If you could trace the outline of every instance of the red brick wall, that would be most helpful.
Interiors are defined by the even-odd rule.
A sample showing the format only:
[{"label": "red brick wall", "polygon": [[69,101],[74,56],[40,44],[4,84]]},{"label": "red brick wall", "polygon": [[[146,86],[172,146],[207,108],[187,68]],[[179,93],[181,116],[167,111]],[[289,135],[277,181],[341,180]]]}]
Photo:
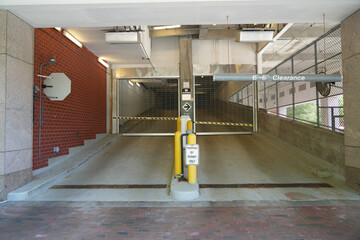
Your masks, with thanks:
[{"label": "red brick wall", "polygon": [[56,57],[56,64],[52,66],[45,66],[43,69],[43,75],[49,75],[53,72],[58,72],[65,73],[71,80],[71,93],[66,97],[64,101],[51,101],[43,93],[42,97],[43,109],[43,123],[41,137],[41,158],[39,158],[39,99],[34,99],[33,148],[33,169],[41,168],[48,165],[48,159],[55,156],[53,151],[54,147],[60,147],[60,152],[56,156],[68,154],[69,148],[85,144],[83,140],[95,138],[95,134],[106,132],[106,68],[97,62],[97,57],[84,46],[81,49],[65,37],[61,33],[54,29],[35,29],[34,64],[34,85],[39,86],[39,78],[35,75],[39,74],[41,64],[49,61],[50,57]]}]

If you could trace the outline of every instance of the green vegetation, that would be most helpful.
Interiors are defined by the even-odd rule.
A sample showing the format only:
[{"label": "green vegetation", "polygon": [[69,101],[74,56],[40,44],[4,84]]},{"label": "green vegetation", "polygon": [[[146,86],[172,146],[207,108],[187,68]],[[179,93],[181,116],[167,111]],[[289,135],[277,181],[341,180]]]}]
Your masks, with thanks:
[{"label": "green vegetation", "polygon": [[[340,107],[343,107],[343,95],[342,95],[338,97],[338,102]],[[344,110],[345,109],[341,108],[339,110],[339,115],[345,116],[344,115]]]},{"label": "green vegetation", "polygon": [[[316,126],[317,124],[317,116],[316,101],[313,101],[313,102],[302,104],[296,105],[295,108],[295,116],[296,120],[302,122]],[[286,110],[287,112],[287,117],[289,118],[293,118],[293,108],[291,105],[289,108],[288,106]]]}]

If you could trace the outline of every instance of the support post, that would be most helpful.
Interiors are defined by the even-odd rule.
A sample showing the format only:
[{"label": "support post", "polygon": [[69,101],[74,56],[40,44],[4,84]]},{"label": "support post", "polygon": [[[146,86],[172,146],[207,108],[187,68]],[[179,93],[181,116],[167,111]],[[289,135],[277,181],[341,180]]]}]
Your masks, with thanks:
[{"label": "support post", "polygon": [[[276,111],[278,117],[279,115],[279,110],[278,95],[278,83],[277,80],[275,84],[276,90]],[[277,72],[277,68],[275,68],[275,74],[279,74]]]},{"label": "support post", "polygon": [[[319,101],[319,94],[317,90],[315,88],[316,94],[316,103],[317,123],[317,127],[320,127],[320,110],[319,106],[320,108]],[[315,68],[315,74],[318,74],[318,67],[317,50],[317,41],[314,45],[314,54],[315,60],[314,64]]]},{"label": "support post", "polygon": [[267,100],[266,91],[266,84],[264,81],[264,108],[267,113],[267,108],[266,104]]},{"label": "support post", "polygon": [[187,123],[187,130],[188,130],[192,131],[193,129],[192,125],[192,121],[190,119]]},{"label": "support post", "polygon": [[258,82],[253,82],[253,132],[257,132],[258,130],[258,108]]},{"label": "support post", "polygon": [[175,146],[175,164],[174,174],[176,178],[178,178],[182,176],[181,156],[181,131],[177,131],[175,134],[174,140]]},{"label": "support post", "polygon": [[[188,165],[188,182],[191,184],[196,184],[197,182],[197,166],[195,165]],[[188,144],[196,144],[196,136],[193,132],[192,134],[189,134],[188,139]]]},{"label": "support post", "polygon": [[[292,109],[293,119],[295,122],[295,84],[296,83],[292,82]],[[292,74],[294,74],[294,60],[295,59],[291,58],[291,66]]]},{"label": "support post", "polygon": [[181,133],[181,119],[180,115],[177,119],[177,131],[180,131]]}]

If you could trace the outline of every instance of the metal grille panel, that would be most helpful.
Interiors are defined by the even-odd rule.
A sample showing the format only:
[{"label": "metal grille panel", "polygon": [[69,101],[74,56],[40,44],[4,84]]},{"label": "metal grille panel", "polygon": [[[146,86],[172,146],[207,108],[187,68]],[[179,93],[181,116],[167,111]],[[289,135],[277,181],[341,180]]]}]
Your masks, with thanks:
[{"label": "metal grille panel", "polygon": [[[178,117],[178,79],[135,79],[131,80],[118,80],[119,102],[119,107],[118,116],[131,117]],[[176,121],[152,120],[133,120],[119,120],[119,133],[174,133],[176,130]]]},{"label": "metal grille panel", "polygon": [[[252,104],[252,89],[243,89],[240,91],[233,88],[228,85],[228,83],[214,82],[212,76],[195,76],[195,115],[196,121],[228,122],[235,123],[248,123],[252,124],[252,108],[250,107]],[[198,125],[196,127],[196,132],[228,132],[251,131],[253,127],[241,127],[214,125]]]}]

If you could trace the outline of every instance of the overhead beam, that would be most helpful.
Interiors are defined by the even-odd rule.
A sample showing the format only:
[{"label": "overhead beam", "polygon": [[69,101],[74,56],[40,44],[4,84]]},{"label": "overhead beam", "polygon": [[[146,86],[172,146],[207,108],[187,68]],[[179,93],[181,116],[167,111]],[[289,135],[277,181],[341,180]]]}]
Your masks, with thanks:
[{"label": "overhead beam", "polygon": [[184,36],[188,35],[199,34],[199,30],[197,29],[189,29],[191,30],[183,29],[165,29],[163,30],[152,30],[150,33],[150,37],[153,38],[163,37],[178,36]]},{"label": "overhead beam", "polygon": [[208,30],[210,29],[206,28],[201,28],[199,34],[199,39],[202,40],[206,39],[207,38]]}]

